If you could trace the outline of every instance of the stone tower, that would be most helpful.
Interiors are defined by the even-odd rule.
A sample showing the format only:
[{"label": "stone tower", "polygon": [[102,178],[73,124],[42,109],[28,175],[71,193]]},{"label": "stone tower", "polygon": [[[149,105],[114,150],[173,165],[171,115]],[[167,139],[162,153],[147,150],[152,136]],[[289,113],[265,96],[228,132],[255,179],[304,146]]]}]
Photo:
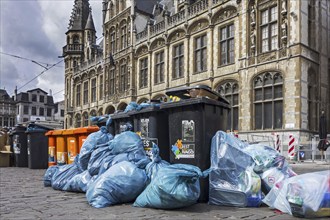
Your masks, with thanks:
[{"label": "stone tower", "polygon": [[[96,33],[90,7],[89,0],[75,0],[74,3],[68,27],[68,31],[66,33],[66,44],[63,48],[63,55],[65,62],[65,104],[68,114],[72,113],[73,105],[74,105],[73,100],[74,100],[73,95],[74,93],[73,88],[73,78],[74,72],[78,70],[81,65],[85,62],[92,58],[96,51],[92,49],[95,44],[96,40]],[[68,118],[72,121],[72,115]],[[75,101],[80,101],[79,98]]]}]

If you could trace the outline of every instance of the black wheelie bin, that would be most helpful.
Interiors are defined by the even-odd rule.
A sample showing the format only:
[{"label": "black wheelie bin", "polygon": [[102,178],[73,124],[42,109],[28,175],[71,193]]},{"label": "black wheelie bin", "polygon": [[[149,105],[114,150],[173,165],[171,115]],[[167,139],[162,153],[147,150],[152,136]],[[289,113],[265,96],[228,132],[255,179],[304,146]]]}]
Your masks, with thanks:
[{"label": "black wheelie bin", "polygon": [[[230,109],[229,102],[219,94],[211,90],[210,87],[202,85],[196,85],[198,86],[185,87],[168,90],[166,93],[167,96],[176,96],[180,98],[180,100],[176,102],[169,102],[161,104],[160,109],[168,111],[168,119],[169,139],[171,148],[170,151],[170,163],[179,163],[195,165],[203,171],[210,168],[210,150],[212,137],[214,136],[217,131],[226,129],[228,113]],[[199,202],[207,202],[209,193],[209,178],[200,179],[201,192]]]}]

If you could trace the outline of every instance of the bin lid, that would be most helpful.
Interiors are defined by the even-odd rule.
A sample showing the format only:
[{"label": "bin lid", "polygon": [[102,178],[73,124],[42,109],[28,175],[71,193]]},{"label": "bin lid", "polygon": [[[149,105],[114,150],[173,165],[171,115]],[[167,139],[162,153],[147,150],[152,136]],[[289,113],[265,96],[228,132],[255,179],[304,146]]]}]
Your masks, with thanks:
[{"label": "bin lid", "polygon": [[29,124],[28,125],[26,131],[26,133],[37,132],[43,132],[51,130],[52,130],[54,129],[43,125],[37,124],[33,122]]},{"label": "bin lid", "polygon": [[176,107],[187,106],[197,104],[207,104],[216,106],[220,106],[227,109],[230,109],[230,105],[226,103],[221,102],[203,97],[200,97],[196,98],[183,100],[176,102],[169,102],[161,104],[160,108],[163,109]]},{"label": "bin lid", "polygon": [[170,89],[165,92],[167,96],[176,96],[180,98],[181,99],[189,99],[199,97],[207,97],[211,99],[223,102],[227,104],[229,104],[229,101],[223,97],[223,96],[218,93],[214,91],[209,87],[204,85],[195,85],[197,86],[192,86],[186,87],[188,86],[178,88]]},{"label": "bin lid", "polygon": [[99,127],[97,126],[90,126],[86,127],[81,127],[73,129],[73,133],[76,134],[89,134],[94,132],[99,131]]},{"label": "bin lid", "polygon": [[26,127],[20,124],[17,124],[17,126],[16,124],[14,128],[11,132],[11,134],[14,135],[16,133],[21,133],[26,131]]},{"label": "bin lid", "polygon": [[112,119],[128,118],[130,117],[129,114],[122,111],[123,112],[118,112],[114,113],[111,115]]},{"label": "bin lid", "polygon": [[158,105],[151,105],[147,107],[143,108],[140,110],[133,110],[129,112],[128,111],[128,115],[133,115],[137,114],[146,113],[160,111],[160,104],[156,104]]},{"label": "bin lid", "polygon": [[54,131],[52,130],[49,131],[45,133],[46,136],[50,136],[53,135]]},{"label": "bin lid", "polygon": [[64,129],[62,133],[64,135],[73,135],[74,134],[74,130],[76,129]]},{"label": "bin lid", "polygon": [[62,135],[62,134],[64,130],[62,129],[58,129],[60,130],[55,130],[53,131],[53,135]]}]

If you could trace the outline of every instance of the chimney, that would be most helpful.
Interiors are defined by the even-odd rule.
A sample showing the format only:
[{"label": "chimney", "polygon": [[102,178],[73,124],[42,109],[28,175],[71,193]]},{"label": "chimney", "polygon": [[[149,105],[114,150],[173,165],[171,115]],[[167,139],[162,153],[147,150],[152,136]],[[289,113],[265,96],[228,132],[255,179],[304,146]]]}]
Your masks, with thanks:
[{"label": "chimney", "polygon": [[49,96],[52,96],[52,91],[53,90],[49,89]]},{"label": "chimney", "polygon": [[14,100],[17,101],[17,87],[16,85],[14,92]]}]

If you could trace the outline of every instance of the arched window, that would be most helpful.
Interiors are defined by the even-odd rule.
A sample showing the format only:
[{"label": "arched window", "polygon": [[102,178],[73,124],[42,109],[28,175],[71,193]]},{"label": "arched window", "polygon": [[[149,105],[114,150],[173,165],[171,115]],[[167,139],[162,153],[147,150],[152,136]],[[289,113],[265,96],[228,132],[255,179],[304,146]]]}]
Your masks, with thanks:
[{"label": "arched window", "polygon": [[116,78],[115,69],[113,65],[109,71],[109,94],[111,95],[115,94],[116,88],[115,90],[116,82]]},{"label": "arched window", "polygon": [[123,60],[120,66],[120,86],[119,88],[120,92],[125,92],[128,88],[128,81],[127,66],[127,62],[124,61],[126,60]]},{"label": "arched window", "polygon": [[281,74],[277,72],[266,72],[255,77],[253,82],[254,90],[254,95],[253,99],[254,107],[254,129],[278,129],[282,128],[283,102],[283,79]]},{"label": "arched window", "polygon": [[122,24],[121,31],[121,43],[120,41],[121,45],[121,49],[125,49],[127,46],[127,28],[126,24]]},{"label": "arched window", "polygon": [[81,115],[79,114],[77,114],[75,118],[75,127],[81,127]]},{"label": "arched window", "polygon": [[80,43],[79,40],[79,36],[78,35],[74,35],[73,38],[73,44],[79,44]]},{"label": "arched window", "polygon": [[318,114],[319,110],[318,109],[319,97],[318,92],[319,84],[317,76],[315,72],[310,70],[308,73],[308,116],[309,130],[313,131],[317,131],[318,129]]},{"label": "arched window", "polygon": [[110,52],[112,55],[115,51],[116,53],[116,35],[115,28],[112,28],[110,31]]},{"label": "arched window", "polygon": [[239,107],[239,87],[237,81],[231,80],[233,81],[228,81],[221,84],[218,86],[217,91],[222,95],[230,102],[231,108],[230,114],[228,116],[227,126],[227,130],[232,130],[230,131],[238,130],[238,126],[239,110],[238,105]]},{"label": "arched window", "polygon": [[88,114],[89,113],[85,112],[83,114],[83,126],[85,127],[89,125],[89,121]]}]

